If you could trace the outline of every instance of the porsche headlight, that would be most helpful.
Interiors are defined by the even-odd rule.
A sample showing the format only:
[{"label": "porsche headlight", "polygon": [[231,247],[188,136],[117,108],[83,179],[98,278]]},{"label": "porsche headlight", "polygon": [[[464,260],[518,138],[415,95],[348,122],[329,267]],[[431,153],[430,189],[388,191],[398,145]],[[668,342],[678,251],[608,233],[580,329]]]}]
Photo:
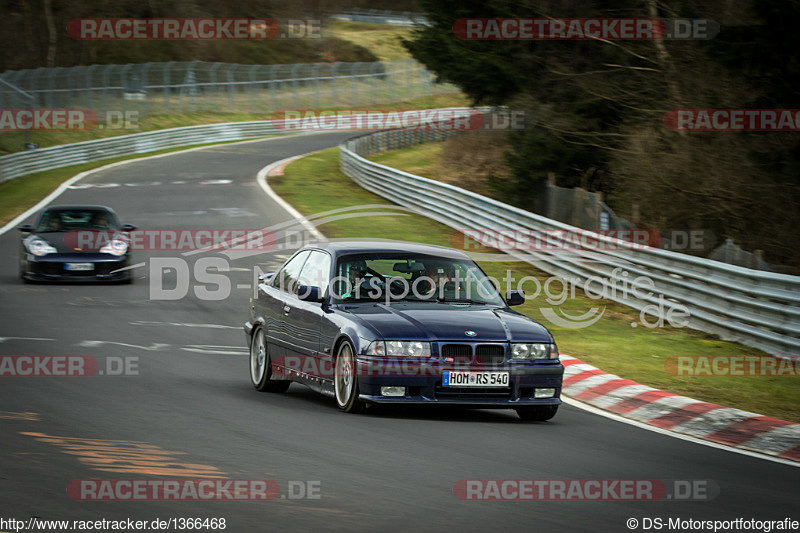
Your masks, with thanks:
[{"label": "porsche headlight", "polygon": [[37,236],[32,236],[24,241],[27,249],[32,254],[36,256],[43,256],[52,253],[57,253],[56,248]]},{"label": "porsche headlight", "polygon": [[417,341],[375,341],[370,344],[367,350],[367,355],[409,356],[418,357],[427,357],[431,355],[430,343]]},{"label": "porsche headlight", "polygon": [[512,346],[512,359],[517,360],[530,360],[553,359],[558,359],[558,351],[555,344],[535,343],[514,343]]},{"label": "porsche headlight", "polygon": [[124,239],[116,238],[116,237],[102,247],[100,248],[99,252],[111,254],[116,256],[120,256],[126,253],[128,249],[128,243]]}]

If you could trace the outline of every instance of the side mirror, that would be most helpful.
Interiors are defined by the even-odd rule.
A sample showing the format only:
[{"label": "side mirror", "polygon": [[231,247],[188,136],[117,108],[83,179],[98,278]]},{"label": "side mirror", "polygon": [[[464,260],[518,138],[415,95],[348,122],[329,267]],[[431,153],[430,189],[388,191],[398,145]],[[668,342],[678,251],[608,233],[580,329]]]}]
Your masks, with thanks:
[{"label": "side mirror", "polygon": [[298,285],[297,292],[298,298],[302,301],[319,303],[323,301],[323,300],[320,294],[320,288],[315,286]]},{"label": "side mirror", "polygon": [[268,273],[263,273],[258,276],[258,279],[259,283],[268,283],[272,278],[275,274],[275,272],[270,272]]},{"label": "side mirror", "polygon": [[508,306],[515,306],[520,305],[525,303],[525,297],[524,292],[517,290],[513,290],[506,293],[506,301]]},{"label": "side mirror", "polygon": [[121,226],[121,230],[124,232],[130,232],[135,230],[138,228],[134,225],[130,224],[124,224]]},{"label": "side mirror", "polygon": [[33,226],[32,226],[28,224],[20,226],[17,228],[20,232],[25,233],[30,233],[34,230]]}]

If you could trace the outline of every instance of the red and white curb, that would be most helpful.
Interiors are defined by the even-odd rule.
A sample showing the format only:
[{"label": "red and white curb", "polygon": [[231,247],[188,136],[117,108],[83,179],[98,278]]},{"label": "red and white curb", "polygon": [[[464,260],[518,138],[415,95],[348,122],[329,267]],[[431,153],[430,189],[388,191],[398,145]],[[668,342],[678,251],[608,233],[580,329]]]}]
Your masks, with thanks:
[{"label": "red and white curb", "polygon": [[603,371],[566,354],[560,354],[565,370],[562,392],[566,396],[606,411],[665,430],[724,445],[800,462],[800,424],[790,422],[732,408],[722,406],[659,390]]}]

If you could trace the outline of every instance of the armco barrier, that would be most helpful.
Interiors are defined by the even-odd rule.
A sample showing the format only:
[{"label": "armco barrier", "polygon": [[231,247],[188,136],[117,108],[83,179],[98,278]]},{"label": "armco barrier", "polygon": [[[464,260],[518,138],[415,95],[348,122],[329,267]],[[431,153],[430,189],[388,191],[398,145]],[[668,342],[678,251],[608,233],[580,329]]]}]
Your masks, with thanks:
[{"label": "armco barrier", "polygon": [[[662,318],[678,304],[689,310],[688,326],[784,357],[800,354],[800,277],[753,270],[674,252],[648,247],[637,247],[628,242],[597,234],[594,239],[610,244],[602,249],[582,248],[552,249],[564,245],[553,238],[548,251],[511,250],[507,253],[544,271],[575,283],[584,283],[591,277],[596,293],[603,285],[608,298]],[[581,231],[585,231],[526,211],[448,184],[407,173],[367,160],[363,156],[377,152],[445,138],[458,133],[442,131],[390,130],[355,137],[340,145],[342,171],[365,189],[456,229],[489,230]],[[652,280],[631,282],[636,278]]]},{"label": "armco barrier", "polygon": [[79,164],[111,158],[157,151],[170,148],[199,144],[206,144],[249,139],[287,133],[286,131],[275,128],[269,120],[250,122],[226,123],[176,128],[107,138],[103,139],[20,152],[0,157],[0,183],[29,174]]},{"label": "armco barrier", "polygon": [[[174,128],[113,137],[91,141],[63,145],[15,153],[0,157],[0,183],[29,174],[84,163],[123,156],[147,153],[165,149],[191,145],[210,144],[301,132],[295,129],[281,127],[280,121],[275,120],[265,121],[235,122]],[[467,108],[442,108],[442,110],[462,110],[466,112]]]}]

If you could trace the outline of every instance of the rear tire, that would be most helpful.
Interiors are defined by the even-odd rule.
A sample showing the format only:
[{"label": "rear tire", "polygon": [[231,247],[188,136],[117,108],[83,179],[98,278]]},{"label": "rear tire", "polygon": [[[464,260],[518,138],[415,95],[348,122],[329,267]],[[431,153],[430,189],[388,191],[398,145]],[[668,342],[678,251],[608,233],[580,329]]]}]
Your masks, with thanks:
[{"label": "rear tire", "polygon": [[286,380],[274,380],[270,379],[273,374],[271,366],[271,359],[269,355],[264,332],[262,327],[258,327],[254,332],[251,339],[249,364],[250,370],[251,382],[256,390],[263,392],[274,392],[279,393],[286,392],[292,382]]},{"label": "rear tire", "polygon": [[357,373],[357,365],[352,344],[346,340],[342,342],[337,351],[334,380],[335,396],[338,407],[343,411],[349,413],[359,413],[364,411],[366,407],[365,402],[359,400],[359,390]]},{"label": "rear tire", "polygon": [[559,405],[545,405],[543,406],[529,406],[517,408],[516,410],[520,419],[524,421],[546,421],[551,419],[556,415]]}]

